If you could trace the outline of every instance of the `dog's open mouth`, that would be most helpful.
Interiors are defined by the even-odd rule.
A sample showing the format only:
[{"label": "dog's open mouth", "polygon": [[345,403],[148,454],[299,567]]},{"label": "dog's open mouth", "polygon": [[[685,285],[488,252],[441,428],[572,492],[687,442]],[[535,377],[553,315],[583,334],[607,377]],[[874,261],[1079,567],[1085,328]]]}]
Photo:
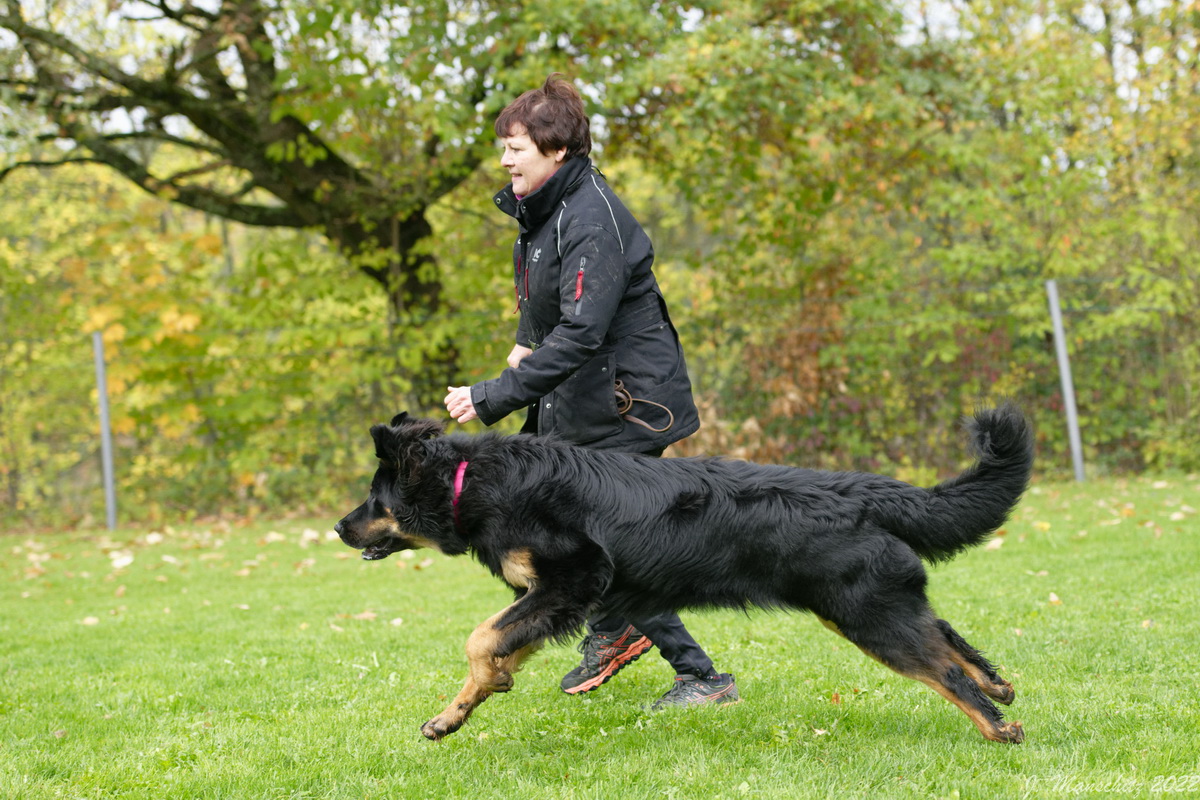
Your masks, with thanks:
[{"label": "dog's open mouth", "polygon": [[388,538],[363,549],[361,556],[362,560],[379,560],[387,557],[393,553],[406,548],[401,540],[392,538]]}]

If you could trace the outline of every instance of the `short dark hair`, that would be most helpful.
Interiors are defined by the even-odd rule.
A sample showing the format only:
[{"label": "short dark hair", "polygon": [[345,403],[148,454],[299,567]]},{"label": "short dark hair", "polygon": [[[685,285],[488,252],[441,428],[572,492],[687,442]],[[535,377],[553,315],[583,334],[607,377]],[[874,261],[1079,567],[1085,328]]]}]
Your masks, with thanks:
[{"label": "short dark hair", "polygon": [[582,98],[572,83],[559,73],[552,73],[541,88],[525,92],[503,110],[495,122],[495,134],[502,138],[511,135],[515,126],[520,125],[544,155],[566,147],[568,158],[589,155],[592,145],[588,121]]}]

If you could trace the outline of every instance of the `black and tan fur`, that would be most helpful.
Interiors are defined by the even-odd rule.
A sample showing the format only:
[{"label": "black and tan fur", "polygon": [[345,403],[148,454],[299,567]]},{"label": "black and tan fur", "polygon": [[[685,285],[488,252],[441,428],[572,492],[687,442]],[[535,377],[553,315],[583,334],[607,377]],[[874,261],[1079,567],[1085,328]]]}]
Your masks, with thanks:
[{"label": "black and tan fur", "polygon": [[[336,524],[342,540],[373,560],[407,548],[430,547],[450,555],[470,553],[515,590],[515,601],[479,626],[467,641],[469,675],[460,694],[421,731],[435,741],[457,730],[488,695],[509,690],[522,661],[548,640],[568,641],[592,612],[621,613],[635,617],[688,608],[753,606],[811,611],[827,626],[894,671],[924,683],[962,710],[988,740],[1016,743],[1025,738],[1020,722],[1006,722],[994,703],[1011,704],[1015,692],[984,657],[932,611],[925,596],[926,573],[921,560],[940,561],[980,542],[1005,522],[1026,487],[1032,467],[1032,435],[1025,417],[1011,404],[979,412],[968,424],[977,462],[958,476],[926,490],[874,474],[826,472],[717,459],[656,459],[594,451],[531,436],[442,436],[441,424],[402,415],[371,430],[380,462],[367,501]],[[460,462],[468,462],[461,494],[455,502],[454,475]]]}]

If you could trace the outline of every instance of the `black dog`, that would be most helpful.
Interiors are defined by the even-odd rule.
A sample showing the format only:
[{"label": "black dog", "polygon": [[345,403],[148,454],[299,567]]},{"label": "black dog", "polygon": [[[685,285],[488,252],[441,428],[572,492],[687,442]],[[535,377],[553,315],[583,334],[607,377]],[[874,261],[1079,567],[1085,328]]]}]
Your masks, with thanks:
[{"label": "black dog", "polygon": [[467,640],[470,673],[461,692],[442,713],[422,726],[423,735],[436,741],[457,730],[488,695],[509,690],[521,662],[548,639],[565,642],[594,610],[644,616],[691,607],[765,607],[812,611],[829,627],[898,673],[923,682],[965,712],[988,740],[1017,743],[1025,738],[1020,722],[1006,723],[994,703],[1011,704],[1015,691],[982,655],[932,612],[925,594],[926,574],[920,559],[939,562],[981,541],[1004,522],[1026,488],[1032,465],[1032,433],[1022,412],[1009,405],[978,413],[968,424],[978,463],[957,477],[927,490],[874,474],[823,472],[718,459],[657,459],[593,451],[533,436],[443,436],[440,423],[401,415],[371,429],[380,463],[367,501],[336,524],[335,531],[367,559],[378,559],[400,550],[427,546],[452,556],[469,552],[516,591],[515,602],[480,625]]}]

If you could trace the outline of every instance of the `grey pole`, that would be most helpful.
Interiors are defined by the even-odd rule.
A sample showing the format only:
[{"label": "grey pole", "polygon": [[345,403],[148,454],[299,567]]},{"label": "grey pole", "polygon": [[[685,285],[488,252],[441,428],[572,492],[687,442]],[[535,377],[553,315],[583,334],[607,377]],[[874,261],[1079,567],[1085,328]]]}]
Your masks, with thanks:
[{"label": "grey pole", "polygon": [[1083,456],[1070,363],[1066,343],[1060,304],[1055,280],[1046,280],[1049,307],[1052,320],[1054,337],[1067,422],[1070,446],[1076,482],[1085,481]]},{"label": "grey pole", "polygon": [[93,332],[93,345],[99,404],[102,452],[102,467],[106,508],[106,522],[109,530],[116,530],[116,501],[113,462],[113,453],[106,376],[104,347],[101,332]]}]

